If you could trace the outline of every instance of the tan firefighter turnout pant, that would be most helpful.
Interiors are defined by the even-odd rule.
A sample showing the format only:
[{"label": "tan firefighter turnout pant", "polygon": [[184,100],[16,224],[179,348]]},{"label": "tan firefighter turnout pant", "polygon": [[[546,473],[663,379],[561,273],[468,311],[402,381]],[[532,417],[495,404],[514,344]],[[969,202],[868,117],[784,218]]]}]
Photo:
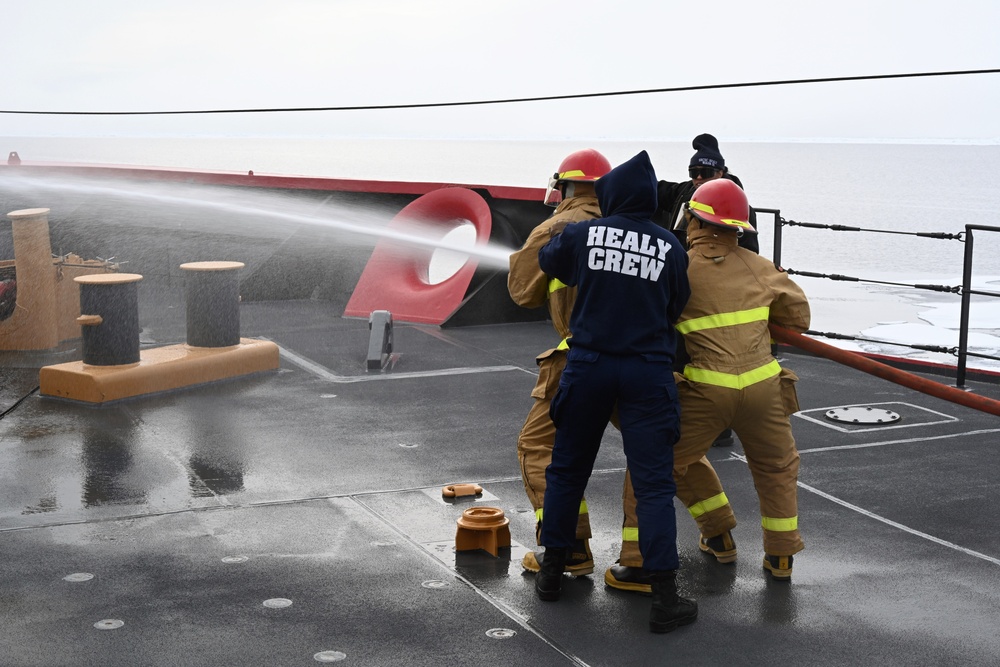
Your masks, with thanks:
[{"label": "tan firefighter turnout pant", "polygon": [[[730,426],[740,438],[759,499],[764,551],[771,555],[794,555],[805,547],[798,529],[797,502],[797,485],[799,458],[788,417],[799,409],[794,383],[798,377],[785,368],[780,374],[739,390],[694,382],[675,373],[681,404],[681,434],[674,453],[675,476],[678,486],[678,497],[696,520],[702,535],[711,538],[737,525],[732,509],[726,498],[712,498],[711,491],[699,492],[690,488],[700,464],[718,433]],[[626,487],[624,502],[626,530],[636,523],[631,487]],[[688,499],[681,494],[682,480],[687,489]],[[708,489],[707,482],[701,482],[701,488]],[[623,542],[622,556],[624,561],[626,548]]]}]

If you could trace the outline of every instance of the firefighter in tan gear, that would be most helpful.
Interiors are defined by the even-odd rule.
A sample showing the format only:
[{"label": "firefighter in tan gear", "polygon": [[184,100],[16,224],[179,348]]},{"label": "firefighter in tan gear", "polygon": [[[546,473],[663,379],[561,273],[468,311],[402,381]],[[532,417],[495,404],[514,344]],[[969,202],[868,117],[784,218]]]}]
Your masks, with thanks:
[{"label": "firefighter in tan gear", "polygon": [[[735,183],[720,179],[699,186],[688,205],[689,277],[693,293],[675,328],[682,334],[691,360],[677,379],[681,404],[681,436],[675,447],[675,475],[683,478],[688,466],[702,458],[721,429],[732,427],[742,444],[758,496],[763,532],[764,568],[776,580],[791,580],[793,555],[805,548],[798,529],[797,502],[798,455],[789,418],[799,408],[795,389],[796,375],[780,367],[771,350],[768,322],[802,333],[810,324],[810,306],[801,288],[771,262],[737,245],[738,236],[756,232],[748,221],[747,197]],[[733,542],[730,530],[736,523],[731,506],[705,497],[696,518],[701,529],[701,550],[717,555]]]},{"label": "firefighter in tan gear", "polygon": [[[521,249],[511,254],[508,287],[512,299],[522,307],[535,308],[547,304],[553,325],[561,341],[557,347],[544,351],[536,359],[540,374],[531,395],[534,401],[518,438],[517,451],[526,493],[535,510],[537,523],[536,540],[540,535],[545,488],[545,470],[550,462],[556,429],[549,415],[549,404],[557,389],[562,372],[566,364],[567,340],[571,335],[569,323],[577,288],[567,286],[543,273],[538,264],[538,252],[555,235],[561,232],[568,224],[602,217],[593,183],[612,169],[608,160],[596,150],[586,149],[571,154],[564,159],[550,181],[544,203],[557,207],[553,214],[533,230]],[[589,545],[591,534],[588,511],[585,498],[580,504],[575,545],[567,560],[566,571],[577,576],[593,573],[594,564]],[[524,568],[536,572],[541,568],[535,552],[530,552],[522,559]]]},{"label": "firefighter in tan gear", "polygon": [[[788,417],[799,409],[794,386],[796,375],[780,367],[771,352],[768,321],[799,332],[809,328],[810,309],[803,291],[771,262],[738,245],[739,235],[756,232],[748,221],[747,197],[735,183],[721,179],[701,184],[687,205],[689,273],[692,295],[677,324],[691,359],[681,375],[676,375],[681,406],[681,431],[673,456],[677,495],[700,527],[699,549],[723,563],[735,562],[738,553],[731,531],[736,525],[735,515],[717,479],[705,478],[701,462],[719,431],[732,427],[742,443],[759,498],[764,540],[764,568],[777,580],[791,580],[793,554],[803,549],[797,521],[797,479],[799,460]],[[605,583],[619,589],[647,592],[651,589],[638,550],[638,532],[634,498],[628,476],[622,504],[625,516],[620,564],[606,571]]]},{"label": "firefighter in tan gear", "polygon": [[[569,224],[602,217],[593,183],[612,169],[608,160],[596,150],[586,149],[568,155],[550,180],[544,203],[557,207],[554,213],[531,232],[523,247],[511,255],[508,288],[512,299],[521,306],[532,308],[547,305],[553,325],[561,341],[557,346],[542,353],[536,359],[540,375],[531,395],[534,400],[518,438],[517,452],[526,493],[535,511],[537,521],[536,542],[540,536],[546,482],[545,471],[550,462],[556,429],[549,415],[549,407],[566,364],[567,342],[571,334],[569,323],[577,290],[549,277],[538,266],[538,251]],[[589,540],[592,536],[585,498],[579,508],[576,542],[567,560],[565,571],[574,576],[592,574],[594,566]],[[678,495],[683,500],[688,497],[691,485],[723,493],[721,484],[707,459],[703,457],[687,467],[690,481],[677,479]],[[624,529],[629,534],[636,533],[627,556],[623,550],[623,562],[641,568],[642,560],[638,546],[637,529]],[[525,569],[536,572],[540,570],[539,554],[528,552],[521,563]],[[631,502],[631,515],[635,517],[635,502],[627,472],[625,497]],[[649,582],[645,580],[640,590],[651,591]],[[619,587],[632,589],[631,582],[623,581]]]}]

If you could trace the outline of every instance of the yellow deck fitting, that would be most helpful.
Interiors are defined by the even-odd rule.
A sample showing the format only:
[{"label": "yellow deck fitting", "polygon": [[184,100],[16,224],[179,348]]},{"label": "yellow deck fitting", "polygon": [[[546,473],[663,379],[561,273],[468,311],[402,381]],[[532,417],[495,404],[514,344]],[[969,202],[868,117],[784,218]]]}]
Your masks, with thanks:
[{"label": "yellow deck fitting", "polygon": [[468,483],[449,485],[442,488],[442,495],[447,498],[453,498],[479,495],[483,492],[483,488],[479,485]]},{"label": "yellow deck fitting", "polygon": [[77,361],[43,367],[40,371],[40,395],[56,397],[96,404],[187,387],[267,370],[276,370],[279,366],[279,348],[274,342],[251,339],[241,339],[238,345],[222,348],[202,348],[181,344],[140,351],[139,363],[110,366],[96,366]]},{"label": "yellow deck fitting", "polygon": [[495,557],[499,557],[499,548],[511,546],[511,537],[509,527],[509,520],[505,517],[502,509],[494,507],[472,507],[464,511],[461,517],[457,520],[456,547],[456,552],[469,551],[481,549],[490,553]]}]

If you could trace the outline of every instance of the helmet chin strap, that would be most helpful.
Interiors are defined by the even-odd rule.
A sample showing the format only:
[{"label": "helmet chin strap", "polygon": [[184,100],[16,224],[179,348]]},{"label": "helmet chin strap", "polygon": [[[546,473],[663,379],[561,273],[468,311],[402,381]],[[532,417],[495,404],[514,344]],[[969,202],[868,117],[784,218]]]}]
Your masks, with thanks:
[{"label": "helmet chin strap", "polygon": [[570,181],[569,182],[565,182],[564,187],[563,195],[565,199],[568,199],[574,197],[576,188],[574,182]]}]

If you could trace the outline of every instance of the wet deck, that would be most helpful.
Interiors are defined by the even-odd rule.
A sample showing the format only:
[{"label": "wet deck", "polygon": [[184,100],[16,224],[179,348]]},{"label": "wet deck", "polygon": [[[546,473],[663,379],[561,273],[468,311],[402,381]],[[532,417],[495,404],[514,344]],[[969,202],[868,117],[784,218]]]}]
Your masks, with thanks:
[{"label": "wet deck", "polygon": [[[710,451],[740,521],[734,533],[741,555],[734,565],[720,565],[699,552],[694,522],[678,509],[682,586],[701,605],[699,622],[664,636],[647,631],[648,598],[605,588],[601,574],[615,561],[620,539],[620,498],[624,461],[617,433],[609,429],[587,495],[594,527],[595,575],[567,581],[560,603],[539,602],[518,561],[534,537],[534,520],[519,477],[514,442],[530,402],[534,354],[552,344],[551,326],[542,322],[445,329],[396,323],[392,372],[365,372],[368,322],[339,317],[343,307],[327,300],[245,302],[242,308],[242,334],[274,340],[282,349],[280,371],[95,408],[37,396],[39,355],[3,353],[0,434],[1,664],[12,666],[95,665],[306,665],[341,659],[349,665],[509,665],[996,664],[1000,649],[1000,547],[996,418],[911,391],[824,360],[785,352],[783,362],[799,374],[802,412],[792,419],[801,454],[800,523],[808,548],[796,558],[792,584],[772,583],[762,571],[756,496],[739,445]],[[500,556],[453,552],[456,520],[472,502],[504,509],[515,544]],[[899,424],[869,427],[831,423],[822,416],[829,408],[858,404],[883,406],[903,415]],[[183,311],[167,310],[143,320],[145,347],[184,342]],[[485,489],[477,501],[444,502],[441,486],[474,481]],[[973,390],[1000,399],[1000,386],[972,383]]]}]

